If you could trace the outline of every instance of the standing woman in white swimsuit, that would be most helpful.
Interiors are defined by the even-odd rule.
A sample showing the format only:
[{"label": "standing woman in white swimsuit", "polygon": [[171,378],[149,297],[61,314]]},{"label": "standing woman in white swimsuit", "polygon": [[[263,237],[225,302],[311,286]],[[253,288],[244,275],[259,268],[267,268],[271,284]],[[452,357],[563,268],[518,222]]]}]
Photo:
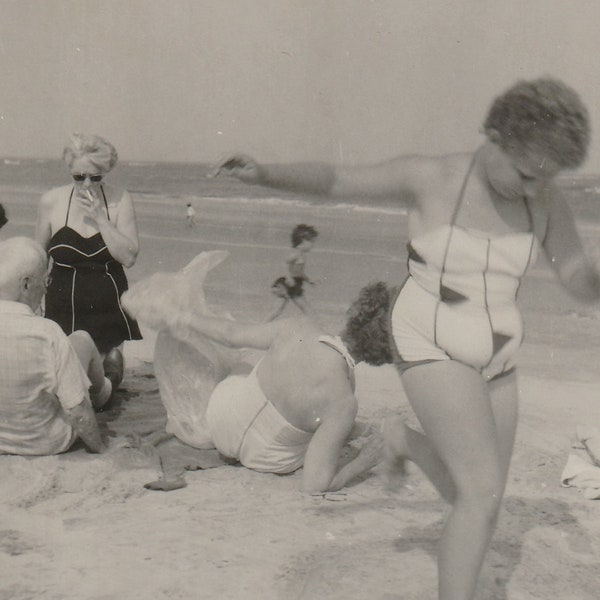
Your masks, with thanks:
[{"label": "standing woman in white swimsuit", "polygon": [[451,506],[441,539],[438,557],[439,599],[468,600],[474,596],[478,576],[494,530],[506,482],[515,436],[518,396],[513,357],[522,340],[521,318],[515,304],[521,278],[542,247],[562,284],[578,299],[593,301],[600,299],[600,277],[596,266],[586,257],[571,213],[553,179],[561,171],[578,167],[585,160],[590,134],[587,110],[574,90],[554,78],[518,82],[493,102],[484,124],[486,139],[474,154],[433,157],[402,156],[372,166],[344,167],[313,163],[265,167],[242,155],[225,160],[215,170],[252,183],[331,196],[395,197],[408,208],[409,250],[409,274],[391,311],[391,327],[397,366],[407,395],[426,435],[409,428],[398,418],[392,418],[383,426],[389,472],[400,472],[404,459],[415,461]]}]

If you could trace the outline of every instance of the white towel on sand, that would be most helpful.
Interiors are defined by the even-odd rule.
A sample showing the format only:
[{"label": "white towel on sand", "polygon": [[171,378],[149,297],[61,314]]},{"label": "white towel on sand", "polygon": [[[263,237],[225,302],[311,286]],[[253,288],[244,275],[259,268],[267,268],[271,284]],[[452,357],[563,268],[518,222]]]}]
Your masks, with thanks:
[{"label": "white towel on sand", "polygon": [[561,476],[561,485],[564,487],[575,487],[583,490],[583,494],[586,499],[600,499],[600,467],[595,466],[587,459],[575,454],[570,454],[565,467]]},{"label": "white towel on sand", "polygon": [[561,476],[561,485],[565,487],[574,487],[582,489],[586,499],[600,499],[600,430],[594,427],[578,426],[576,432],[576,440],[571,446],[578,449],[586,449],[586,455],[570,454],[565,467]]}]

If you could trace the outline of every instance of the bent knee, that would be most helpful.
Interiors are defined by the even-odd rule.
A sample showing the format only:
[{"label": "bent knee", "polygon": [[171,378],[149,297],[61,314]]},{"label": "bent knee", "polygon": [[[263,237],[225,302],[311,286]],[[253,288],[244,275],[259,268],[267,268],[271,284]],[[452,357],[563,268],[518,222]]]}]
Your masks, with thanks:
[{"label": "bent knee", "polygon": [[80,345],[88,346],[89,345],[95,345],[93,340],[91,336],[87,331],[83,330],[76,330],[67,336],[71,342]]},{"label": "bent knee", "polygon": [[76,330],[68,336],[69,341],[79,359],[86,369],[92,359],[96,350],[95,344],[92,338],[88,332],[83,330]]}]

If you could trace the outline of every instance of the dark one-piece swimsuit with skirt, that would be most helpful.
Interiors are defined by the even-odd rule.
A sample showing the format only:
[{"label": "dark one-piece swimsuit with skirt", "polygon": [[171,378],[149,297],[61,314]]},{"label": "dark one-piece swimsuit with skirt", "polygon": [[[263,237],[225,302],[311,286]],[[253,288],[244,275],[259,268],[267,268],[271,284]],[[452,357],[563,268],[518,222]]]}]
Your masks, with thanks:
[{"label": "dark one-piece swimsuit with skirt", "polygon": [[[70,197],[64,226],[57,231],[51,238],[48,252],[53,262],[50,284],[47,291],[45,302],[45,316],[58,323],[67,335],[76,330],[85,330],[90,334],[100,352],[105,353],[127,340],[137,340],[142,338],[139,328],[136,322],[127,315],[121,305],[120,298],[123,292],[128,289],[127,279],[122,265],[112,257],[100,232],[90,237],[84,237],[67,225],[74,191],[73,187]],[[109,221],[110,217],[104,189],[100,188]]]}]

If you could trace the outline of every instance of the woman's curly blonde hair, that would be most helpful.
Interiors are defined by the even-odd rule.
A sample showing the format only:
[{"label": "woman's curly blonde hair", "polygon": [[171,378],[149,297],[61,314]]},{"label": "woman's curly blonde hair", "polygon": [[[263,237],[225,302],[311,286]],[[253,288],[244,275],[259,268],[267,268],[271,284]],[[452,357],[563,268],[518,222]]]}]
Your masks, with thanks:
[{"label": "woman's curly blonde hair", "polygon": [[114,167],[118,160],[118,155],[114,146],[102,137],[93,134],[73,133],[63,151],[63,159],[70,168],[74,160],[85,157],[95,166],[104,173],[108,172]]}]

